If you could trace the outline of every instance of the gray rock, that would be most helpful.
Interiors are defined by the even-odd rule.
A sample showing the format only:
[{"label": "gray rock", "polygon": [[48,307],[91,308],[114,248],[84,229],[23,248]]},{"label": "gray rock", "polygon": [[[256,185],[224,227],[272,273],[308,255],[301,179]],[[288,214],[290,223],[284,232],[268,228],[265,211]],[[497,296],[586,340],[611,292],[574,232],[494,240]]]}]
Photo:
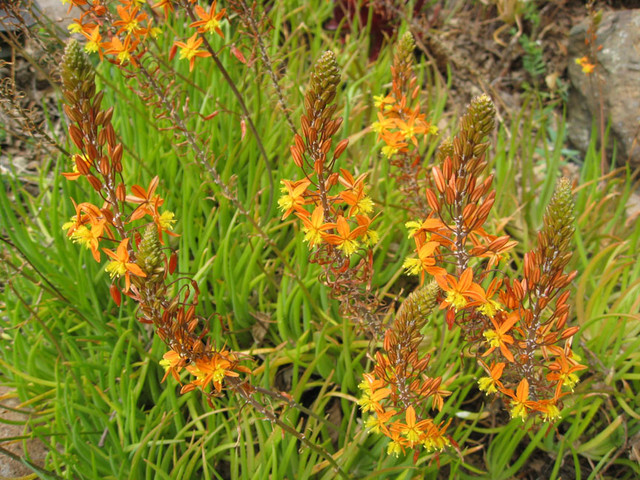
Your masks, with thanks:
[{"label": "gray rock", "polygon": [[[640,9],[609,12],[605,13],[597,30],[597,44],[602,46],[597,55],[597,65],[594,73],[587,75],[582,71],[581,66],[574,63],[573,59],[583,57],[589,53],[589,47],[585,45],[585,37],[590,23],[587,17],[571,30],[569,40],[569,75],[571,86],[568,107],[568,138],[582,153],[587,150],[594,120],[598,124],[601,100],[604,107],[605,122],[611,121],[609,148],[615,141],[617,151],[616,162],[618,167],[628,160],[633,168],[640,168]],[[608,159],[610,163],[613,149],[608,150]]]}]

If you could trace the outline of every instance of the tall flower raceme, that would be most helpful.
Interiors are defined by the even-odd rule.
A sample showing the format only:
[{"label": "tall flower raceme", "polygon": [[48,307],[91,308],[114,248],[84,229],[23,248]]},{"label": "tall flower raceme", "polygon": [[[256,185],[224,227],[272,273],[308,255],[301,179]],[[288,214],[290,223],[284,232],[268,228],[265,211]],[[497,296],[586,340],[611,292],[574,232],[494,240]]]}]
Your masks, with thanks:
[{"label": "tall flower raceme", "polygon": [[[561,398],[572,390],[577,380],[575,372],[582,369],[571,349],[571,339],[579,328],[566,326],[568,315],[568,286],[575,274],[563,273],[571,255],[570,243],[573,233],[572,199],[570,184],[565,180],[560,182],[547,210],[544,229],[538,234],[539,248],[525,255],[524,279],[508,279],[497,267],[502,256],[516,244],[507,236],[498,237],[485,231],[484,226],[494,202],[496,192],[491,187],[494,176],[486,174],[487,166],[485,137],[493,130],[495,111],[489,98],[485,94],[473,100],[461,120],[459,132],[451,141],[444,142],[438,153],[440,164],[432,169],[434,189],[427,189],[426,196],[431,211],[427,218],[412,224],[417,256],[405,262],[409,272],[432,275],[442,290],[440,307],[445,311],[448,326],[458,325],[487,373],[479,383],[481,389],[488,393],[500,392],[509,405],[512,416],[524,419],[531,413],[547,421],[557,419],[562,404]],[[455,265],[455,272],[449,273],[443,267],[448,264]]]},{"label": "tall flower raceme", "polygon": [[419,96],[420,90],[413,67],[415,44],[412,34],[407,31],[398,42],[391,69],[392,77],[392,89],[388,95],[374,97],[375,105],[378,109],[376,122],[370,127],[385,144],[381,152],[396,168],[393,173],[404,196],[411,201],[415,210],[424,211],[427,206],[423,195],[426,179],[423,158],[419,148],[419,141],[428,135],[437,133],[437,128],[429,123],[421,109]]},{"label": "tall flower raceme", "polygon": [[231,382],[234,388],[241,388],[246,395],[252,388],[237,378],[251,371],[240,363],[241,355],[223,348],[218,348],[205,337],[206,331],[196,313],[199,293],[197,283],[191,282],[191,288],[184,288],[176,294],[172,294],[166,278],[175,270],[174,255],[168,258],[162,246],[163,234],[173,235],[174,213],[162,209],[164,201],[156,192],[159,182],[156,176],[146,188],[136,185],[132,186],[129,194],[122,175],[123,145],[118,142],[111,120],[113,109],[101,109],[102,92],[96,92],[92,66],[75,41],[71,41],[66,48],[61,70],[65,103],[64,109],[70,121],[69,135],[79,152],[73,156],[73,171],[63,175],[72,181],[84,177],[101,199],[98,205],[87,201],[74,204],[76,213],[64,226],[70,239],[90,249],[95,260],[100,262],[102,252],[106,255],[108,262],[105,269],[112,279],[111,292],[115,301],[120,305],[122,292],[139,304],[139,321],[154,324],[157,333],[169,348],[161,363],[166,369],[165,378],[170,374],[181,383],[180,371],[187,370],[192,376],[181,389],[183,393],[199,387],[209,398],[220,394],[223,388]]},{"label": "tall flower raceme", "polygon": [[366,174],[355,175],[343,167],[335,171],[337,161],[348,145],[348,139],[339,141],[331,153],[334,136],[342,123],[342,118],[333,116],[337,107],[333,102],[341,78],[334,54],[327,50],[315,65],[305,97],[305,112],[301,119],[302,135],[295,134],[291,151],[294,163],[300,169],[301,178],[297,180],[282,179],[282,195],[279,201],[283,220],[293,214],[300,220],[310,252],[310,260],[323,266],[324,272],[321,280],[331,289],[334,298],[340,299],[344,314],[359,321],[365,326],[375,331],[379,329],[378,300],[369,293],[368,285],[372,274],[372,249],[378,240],[378,233],[372,228],[374,204],[367,194]]},{"label": "tall flower raceme", "polygon": [[569,182],[563,179],[559,183],[544,218],[544,227],[538,235],[538,248],[526,254],[524,260],[524,278],[511,280],[498,268],[500,260],[515,244],[509,237],[491,235],[483,229],[495,200],[495,191],[491,188],[493,176],[487,174],[486,137],[493,129],[495,110],[489,98],[484,95],[473,100],[461,120],[458,135],[442,144],[437,155],[439,164],[432,168],[432,189],[426,189],[426,201],[429,206],[425,218],[407,223],[416,246],[414,255],[404,262],[408,274],[420,275],[423,285],[405,300],[386,334],[382,350],[375,355],[376,365],[361,384],[363,394],[360,403],[363,410],[373,412],[366,424],[391,438],[389,453],[396,454],[421,445],[430,450],[447,446],[450,440],[444,434],[446,424],[435,426],[427,414],[417,414],[418,407],[441,407],[443,397],[450,393],[441,389],[441,378],[427,376],[428,357],[421,357],[418,347],[422,337],[421,330],[438,305],[444,311],[448,328],[459,327],[468,346],[486,373],[478,382],[479,389],[489,395],[498,393],[508,406],[512,417],[524,420],[531,416],[548,422],[559,419],[563,397],[572,391],[578,380],[576,373],[584,368],[572,350],[572,338],[579,328],[567,326],[569,285],[575,274],[564,271],[570,259],[573,230],[573,201]]},{"label": "tall flower raceme", "polygon": [[427,372],[431,356],[419,350],[422,339],[421,329],[426,326],[429,317],[438,306],[439,286],[433,282],[420,288],[408,296],[399,309],[393,323],[384,335],[383,350],[377,352],[375,358],[376,364],[373,371],[364,375],[364,379],[358,387],[363,391],[359,403],[363,412],[367,413],[366,426],[371,432],[383,434],[391,439],[387,450],[389,454],[397,456],[407,451],[423,448],[428,452],[439,451],[450,445],[452,441],[445,433],[451,420],[436,424],[431,414],[431,410],[442,410],[445,398],[452,393],[442,388],[442,377],[430,377]]}]

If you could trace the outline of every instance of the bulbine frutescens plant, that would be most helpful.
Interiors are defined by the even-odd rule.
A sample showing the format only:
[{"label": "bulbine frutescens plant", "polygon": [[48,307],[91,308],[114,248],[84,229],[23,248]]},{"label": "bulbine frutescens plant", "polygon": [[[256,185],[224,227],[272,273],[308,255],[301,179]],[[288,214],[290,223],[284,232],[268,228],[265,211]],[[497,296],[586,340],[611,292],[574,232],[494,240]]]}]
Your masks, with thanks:
[{"label": "bulbine frutescens plant", "polygon": [[154,325],[157,334],[169,348],[160,363],[165,369],[164,381],[169,375],[182,385],[180,394],[199,389],[213,408],[212,399],[230,390],[239,395],[242,401],[254,407],[261,415],[298,439],[301,443],[325,457],[327,464],[345,478],[344,473],[326,450],[312,442],[279,417],[270,407],[264,405],[257,398],[260,393],[310,413],[286,395],[252,385],[249,380],[253,371],[245,364],[253,359],[225,347],[225,339],[213,339],[208,334],[206,322],[197,312],[199,289],[198,283],[192,279],[186,286],[176,289],[176,280],[169,280],[176,268],[175,255],[163,243],[163,235],[172,235],[173,224],[177,221],[173,213],[162,209],[165,200],[156,192],[160,180],[155,176],[147,188],[137,185],[131,186],[129,194],[122,175],[123,146],[118,141],[111,121],[113,109],[101,109],[102,93],[96,91],[94,70],[77,42],[71,40],[66,49],[61,68],[62,85],[65,104],[64,110],[70,121],[69,136],[80,153],[73,155],[71,172],[62,174],[70,180],[86,179],[100,199],[99,205],[87,201],[74,203],[76,213],[63,227],[71,240],[90,249],[95,260],[101,262],[103,252],[109,260],[105,268],[112,280],[111,295],[119,305],[123,294],[138,304],[138,321]]},{"label": "bulbine frutescens plant", "polygon": [[[219,395],[227,378],[237,379],[241,374],[249,374],[251,369],[240,364],[241,355],[223,348],[219,348],[206,337],[207,331],[196,312],[198,301],[198,287],[196,282],[173,293],[168,277],[175,269],[175,263],[163,245],[163,234],[173,235],[174,213],[162,209],[164,200],[157,192],[158,177],[154,178],[146,188],[135,184],[128,190],[122,175],[123,145],[118,142],[111,120],[113,109],[104,110],[101,106],[103,94],[96,91],[94,70],[76,41],[71,41],[66,49],[61,68],[62,85],[65,102],[64,110],[70,120],[69,135],[79,152],[72,157],[72,172],[64,174],[69,180],[86,179],[99,198],[97,204],[90,200],[74,202],[76,214],[64,226],[70,239],[90,249],[95,260],[101,262],[103,253],[108,261],[105,269],[112,279],[111,292],[116,303],[120,304],[122,292],[139,304],[138,317],[141,322],[153,324],[157,333],[169,348],[161,363],[179,383],[181,370],[186,369],[193,377],[180,389],[183,393],[199,387],[209,397]],[[249,392],[250,386],[237,381],[233,386]]]},{"label": "bulbine frutescens plant", "polygon": [[[487,372],[478,385],[487,394],[499,394],[509,403],[512,416],[524,419],[535,414],[548,421],[558,418],[563,396],[574,386],[579,365],[570,347],[575,328],[565,326],[568,315],[566,288],[572,277],[566,272],[572,226],[570,186],[564,181],[551,203],[537,249],[525,257],[524,279],[510,278],[500,268],[499,259],[515,244],[507,237],[496,237],[483,230],[495,196],[484,155],[485,139],[494,126],[494,107],[486,96],[474,100],[461,121],[459,134],[442,145],[430,177],[421,161],[421,141],[435,131],[420,111],[419,87],[412,71],[412,38],[404,36],[394,63],[392,93],[377,99],[380,110],[374,129],[385,142],[384,154],[396,167],[403,192],[423,218],[409,223],[417,254],[405,262],[408,273],[420,275],[422,286],[407,297],[390,325],[384,325],[380,301],[372,290],[374,248],[379,239],[373,227],[375,206],[367,194],[366,175],[337,164],[348,144],[334,139],[343,121],[334,115],[340,75],[335,56],[327,51],[316,63],[306,95],[299,133],[294,135],[291,156],[300,173],[298,179],[284,180],[280,201],[283,217],[294,215],[300,220],[310,252],[310,261],[322,265],[322,281],[342,305],[342,313],[383,341],[372,371],[364,375],[360,405],[369,415],[366,426],[391,438],[388,451],[394,455],[422,446],[429,451],[443,449],[453,442],[447,434],[448,419],[437,424],[428,411],[442,408],[449,393],[441,377],[428,373],[430,357],[421,351],[422,330],[438,308],[446,310],[447,324],[461,328],[469,349]],[[195,282],[174,292],[170,278],[175,266],[161,239],[171,232],[175,217],[164,209],[155,177],[147,187],[125,185],[121,174],[123,150],[111,125],[111,110],[101,110],[101,94],[95,92],[90,67],[77,44],[70,44],[62,67],[67,114],[72,123],[68,131],[79,152],[73,158],[74,171],[67,174],[70,179],[85,178],[101,199],[76,203],[76,215],[66,226],[70,238],[88,247],[97,261],[107,256],[106,268],[113,279],[112,294],[118,303],[122,292],[139,304],[139,320],[152,323],[169,348],[162,361],[167,373],[183,384],[182,393],[201,388],[209,399],[229,387],[291,434],[297,434],[254,401],[254,392],[268,393],[248,383],[249,368],[241,363],[242,356],[209,339],[197,313],[198,287]],[[125,75],[135,78],[173,128],[241,213],[252,220],[207,160],[207,155],[177,113],[188,110],[156,74],[165,60],[188,61],[190,70],[207,58],[221,65],[209,41],[221,34],[220,22],[225,12],[214,4],[206,9],[187,2],[158,1],[152,7],[168,16],[179,8],[187,16],[192,35],[177,41],[166,59],[145,47],[158,32],[141,2],[120,2],[115,14],[96,1],[71,0],[85,11],[74,27],[86,37],[85,49],[120,66]],[[241,125],[252,120],[246,111]]]},{"label": "bulbine frutescens plant", "polygon": [[[360,403],[364,411],[371,412],[367,425],[391,438],[388,451],[395,454],[422,446],[429,451],[443,448],[451,442],[445,435],[446,423],[435,424],[428,410],[442,407],[447,391],[440,389],[441,378],[426,375],[429,357],[420,355],[421,330],[438,308],[444,310],[447,326],[460,328],[470,354],[476,358],[486,373],[478,382],[478,387],[488,395],[500,395],[509,407],[511,416],[524,420],[531,416],[550,422],[559,419],[563,397],[572,391],[578,380],[575,372],[585,368],[572,351],[572,338],[579,328],[566,325],[569,312],[567,287],[576,274],[564,271],[570,259],[574,220],[571,187],[566,178],[559,181],[544,217],[544,226],[538,235],[538,247],[524,256],[524,278],[512,278],[500,268],[500,259],[516,244],[507,236],[496,237],[483,229],[494,202],[493,176],[487,172],[486,137],[494,128],[495,109],[489,98],[484,95],[473,100],[460,121],[458,134],[441,145],[431,172],[431,186],[425,191],[426,208],[423,218],[406,223],[415,244],[415,255],[405,260],[406,273],[432,279],[407,298],[397,313],[395,321],[386,332],[382,350],[376,354],[375,370],[365,375]],[[390,147],[385,129],[397,127],[397,122],[390,124],[383,115],[374,127]]]},{"label": "bulbine frutescens plant", "polygon": [[375,206],[367,194],[366,174],[361,174],[356,177],[344,167],[336,171],[336,163],[349,144],[347,139],[338,142],[331,155],[334,136],[342,123],[342,117],[332,118],[337,107],[333,104],[340,79],[339,71],[334,53],[327,50],[317,62],[311,75],[311,81],[305,96],[305,113],[301,118],[301,135],[295,134],[291,152],[294,163],[301,170],[302,178],[294,181],[282,179],[283,189],[279,204],[284,213],[283,220],[293,213],[300,219],[310,251],[310,261],[323,266],[322,282],[330,288],[334,298],[340,300],[343,314],[357,321],[364,327],[375,332],[380,329],[379,301],[369,293],[369,285],[372,275],[372,251],[378,240],[378,234],[371,226],[375,218],[372,214]]}]

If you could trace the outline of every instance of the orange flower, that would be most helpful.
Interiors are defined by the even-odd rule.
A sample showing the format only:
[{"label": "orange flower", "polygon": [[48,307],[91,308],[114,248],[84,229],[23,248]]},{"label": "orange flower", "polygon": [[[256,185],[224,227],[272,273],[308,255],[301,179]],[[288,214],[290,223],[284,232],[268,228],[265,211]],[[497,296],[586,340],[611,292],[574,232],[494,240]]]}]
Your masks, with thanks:
[{"label": "orange flower", "polygon": [[527,418],[528,410],[534,407],[537,403],[528,400],[529,394],[529,385],[528,381],[525,377],[518,385],[516,393],[514,395],[513,390],[509,389],[504,390],[503,392],[512,399],[511,404],[511,409],[510,413],[512,418],[519,418],[523,421]]},{"label": "orange flower", "polygon": [[324,216],[322,206],[317,206],[309,218],[309,213],[303,210],[306,214],[296,211],[294,214],[300,218],[304,225],[303,230],[305,233],[305,238],[304,240],[308,242],[310,247],[312,247],[322,241],[324,233],[323,232],[332,228],[332,224],[324,223]]},{"label": "orange flower", "polygon": [[514,340],[512,336],[507,334],[519,319],[519,315],[518,312],[511,312],[506,320],[499,325],[494,318],[491,317],[490,319],[495,329],[491,329],[484,332],[483,335],[491,347],[482,356],[487,356],[497,348],[499,348],[504,357],[511,362],[514,362],[514,356],[508,349],[507,344],[513,344]]},{"label": "orange flower", "polygon": [[586,366],[575,363],[572,365],[563,351],[558,359],[549,365],[551,372],[547,374],[546,378],[551,382],[557,382],[554,398],[557,399],[561,396],[561,391],[563,386],[568,387],[572,392],[575,385],[578,383],[579,379],[574,372],[586,369]]},{"label": "orange flower", "polygon": [[186,367],[190,372],[197,377],[191,384],[199,386],[204,390],[211,382],[218,393],[222,390],[222,383],[225,377],[239,377],[238,373],[232,370],[233,365],[232,363],[235,359],[231,353],[222,351],[221,353],[215,352],[211,358],[196,359],[195,365]]},{"label": "orange flower", "polygon": [[[133,203],[140,204],[132,213],[130,217],[130,221],[134,221],[143,217],[147,214],[153,216],[157,208],[163,204],[163,200],[156,195],[154,198],[154,194],[159,182],[159,177],[155,176],[150,182],[147,190],[138,185],[133,185],[131,188],[133,195],[126,195],[126,201]],[[155,202],[156,198],[160,200],[159,202]]]},{"label": "orange flower", "polygon": [[370,228],[371,223],[374,221],[377,216],[372,219],[365,215],[356,215],[356,220],[359,226],[362,226],[366,227],[366,231],[362,234],[362,238],[363,244],[367,247],[372,247],[378,243],[379,239],[378,232]]},{"label": "orange flower", "polygon": [[92,251],[92,254],[96,262],[100,262],[99,241],[103,233],[105,222],[104,218],[96,222],[91,222],[91,227],[90,229],[83,224],[74,230],[70,237],[74,243],[79,243]]},{"label": "orange flower", "polygon": [[483,377],[478,380],[479,389],[487,394],[495,393],[498,389],[502,390],[504,387],[500,379],[506,364],[503,361],[496,364],[492,364],[491,368],[488,368],[484,362],[480,361],[480,364],[489,375],[489,377]]},{"label": "orange flower", "polygon": [[169,15],[169,12],[173,12],[174,11],[173,0],[160,0],[151,6],[153,9],[162,7],[164,9],[165,19],[167,19]]},{"label": "orange flower", "polygon": [[422,119],[418,118],[418,109],[405,121],[401,119],[395,119],[396,126],[405,141],[411,141],[417,148],[418,144],[416,137],[417,134],[422,134],[427,132]]},{"label": "orange flower", "polygon": [[176,41],[174,44],[181,48],[180,55],[180,59],[188,59],[190,67],[189,70],[192,71],[194,66],[196,56],[205,58],[211,56],[211,53],[203,50],[198,49],[204,41],[200,36],[199,38],[197,33],[195,33],[188,39],[186,44],[182,42]]},{"label": "orange flower", "polygon": [[165,369],[165,374],[163,377],[161,382],[164,382],[168,375],[171,374],[176,381],[180,382],[179,372],[180,372],[185,364],[184,360],[178,353],[173,350],[168,350],[170,351],[163,355],[163,359],[159,362],[161,366]]},{"label": "orange flower", "polygon": [[368,417],[365,426],[369,430],[374,433],[382,433],[388,436],[389,434],[389,430],[386,424],[391,418],[397,414],[396,410],[392,410],[385,412],[378,412]]},{"label": "orange flower", "polygon": [[373,202],[367,195],[365,189],[365,185],[362,178],[360,176],[351,189],[343,191],[340,196],[351,208],[349,209],[348,216],[352,216],[358,214],[367,214],[373,212]]},{"label": "orange flower", "polygon": [[361,407],[363,412],[374,411],[379,413],[384,412],[384,409],[379,402],[391,394],[391,390],[388,388],[381,388],[385,383],[381,380],[376,378],[371,374],[363,374],[364,379],[358,386],[359,389],[363,390],[363,396],[357,403]]},{"label": "orange flower", "polygon": [[429,419],[427,419],[416,422],[416,415],[413,406],[409,406],[405,412],[406,424],[399,423],[398,426],[399,431],[407,438],[410,447],[411,447],[420,442],[425,430],[434,423]]},{"label": "orange flower", "polygon": [[189,27],[198,27],[198,32],[203,33],[214,32],[224,38],[224,35],[220,28],[220,20],[225,16],[226,9],[222,9],[219,13],[215,14],[217,0],[214,0],[210,7],[209,12],[207,12],[199,5],[195,6],[195,12],[201,20],[191,23]]},{"label": "orange flower", "polygon": [[424,281],[425,273],[436,274],[442,274],[443,270],[441,267],[436,266],[436,261],[433,255],[436,250],[440,245],[438,242],[427,242],[423,245],[420,245],[417,250],[418,258],[406,258],[402,267],[406,269],[406,273],[410,275],[421,274],[421,285]]},{"label": "orange flower", "polygon": [[381,133],[382,138],[386,144],[382,149],[383,155],[388,159],[394,155],[399,152],[403,152],[407,151],[407,147],[408,145],[405,141],[404,136],[399,132],[391,132],[387,131]]},{"label": "orange flower", "polygon": [[153,211],[152,216],[157,228],[161,243],[163,243],[161,236],[163,232],[169,235],[174,237],[178,237],[179,235],[170,231],[173,229],[173,224],[176,222],[174,213],[170,211],[165,211],[160,214],[159,207],[163,201],[160,197],[156,196],[154,200],[154,205],[152,211]]},{"label": "orange flower", "polygon": [[291,214],[294,210],[303,214],[308,213],[303,207],[306,203],[304,196],[304,194],[311,183],[307,178],[294,182],[287,180],[281,180],[283,187],[281,188],[281,192],[286,193],[278,201],[279,208],[284,211],[282,218],[283,220]]},{"label": "orange flower", "polygon": [[422,440],[423,445],[428,452],[436,450],[442,450],[451,444],[450,440],[444,435],[448,426],[451,422],[451,418],[444,426],[442,423],[437,427],[432,421],[427,427]]},{"label": "orange flower", "polygon": [[85,51],[89,53],[98,53],[101,61],[103,59],[102,38],[100,34],[99,28],[100,27],[96,25],[90,33],[84,31],[80,32],[86,37],[88,41],[85,46]]},{"label": "orange flower", "polygon": [[125,6],[118,5],[116,8],[119,16],[121,20],[113,22],[113,26],[121,26],[117,33],[120,34],[127,32],[127,34],[132,34],[136,36],[139,34],[140,27],[139,26],[147,17],[146,13],[139,14],[139,7],[132,8],[131,5]]},{"label": "orange flower", "polygon": [[476,300],[481,300],[484,296],[484,290],[477,284],[473,282],[473,272],[469,266],[462,274],[458,280],[453,276],[448,274],[444,275],[436,275],[436,280],[440,286],[447,294],[445,299],[440,306],[440,308],[453,307],[455,311],[464,308],[470,304],[469,299]]},{"label": "orange flower", "polygon": [[67,236],[72,237],[78,229],[84,226],[88,223],[92,225],[104,224],[104,216],[100,209],[92,204],[84,202],[77,204],[72,199],[76,214],[72,217],[70,221],[65,223],[62,228],[67,231]]},{"label": "orange flower", "polygon": [[379,96],[374,96],[374,105],[376,108],[380,108],[384,110],[388,109],[391,105],[395,103],[395,99],[391,96],[387,96],[385,97],[381,95]]},{"label": "orange flower", "polygon": [[560,411],[556,404],[554,400],[545,400],[538,402],[537,409],[543,414],[543,420],[547,422],[553,422],[561,418]]},{"label": "orange flower", "polygon": [[492,299],[492,298],[498,290],[502,284],[502,279],[494,278],[491,282],[486,292],[478,292],[480,296],[479,300],[480,306],[477,307],[477,310],[484,315],[490,318],[494,317],[496,313],[504,308],[498,301]]},{"label": "orange flower", "polygon": [[129,239],[125,238],[119,245],[115,253],[107,249],[102,249],[106,254],[113,259],[107,266],[105,270],[109,273],[111,278],[125,276],[126,287],[124,291],[128,291],[130,287],[130,274],[141,277],[146,277],[146,275],[137,264],[130,262],[130,258],[128,248],[127,248]]},{"label": "orange flower", "polygon": [[372,131],[378,134],[377,140],[383,139],[383,134],[395,126],[394,120],[390,118],[386,118],[382,112],[377,112],[378,121],[374,122],[371,126]]},{"label": "orange flower", "polygon": [[575,59],[575,63],[581,66],[582,70],[582,72],[588,75],[592,73],[595,68],[595,65],[589,62],[589,58],[587,56],[583,56],[583,57]]},{"label": "orange flower", "polygon": [[332,245],[336,245],[338,249],[342,250],[344,254],[348,257],[355,253],[359,246],[357,238],[367,230],[367,227],[363,225],[358,226],[351,232],[348,222],[343,216],[339,216],[336,223],[327,224],[329,225],[337,230],[337,234],[327,234],[324,238],[326,242]]},{"label": "orange flower", "polygon": [[110,42],[102,44],[105,49],[105,53],[111,55],[117,55],[117,60],[121,65],[130,62],[135,66],[137,64],[134,57],[132,57],[132,53],[139,43],[137,40],[131,41],[131,36],[126,36],[124,43],[117,37],[112,37]]}]

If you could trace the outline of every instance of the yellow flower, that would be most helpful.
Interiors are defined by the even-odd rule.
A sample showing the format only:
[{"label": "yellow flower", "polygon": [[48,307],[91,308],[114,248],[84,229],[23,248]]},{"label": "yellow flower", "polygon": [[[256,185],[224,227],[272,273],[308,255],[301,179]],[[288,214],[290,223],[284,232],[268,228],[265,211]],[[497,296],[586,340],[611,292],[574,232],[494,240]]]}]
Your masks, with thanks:
[{"label": "yellow flower", "polygon": [[405,273],[408,275],[417,275],[421,273],[422,269],[422,261],[418,258],[412,257],[414,258],[406,258],[403,263],[403,267],[406,271]]},{"label": "yellow flower", "polygon": [[543,420],[547,422],[555,422],[561,418],[560,411],[556,405],[552,404],[545,405],[545,410],[543,414]]},{"label": "yellow flower", "polygon": [[407,228],[409,234],[408,237],[410,239],[418,232],[422,225],[422,222],[416,221],[410,221],[405,223],[405,227]]},{"label": "yellow flower", "polygon": [[203,44],[203,39],[199,37],[197,33],[194,33],[187,41],[186,43],[177,41],[174,44],[181,48],[180,55],[179,59],[186,59],[189,61],[190,71],[192,71],[194,66],[195,58],[198,57],[208,57],[212,55],[208,52],[203,50],[199,50],[199,47]]},{"label": "yellow flower", "polygon": [[529,392],[529,384],[526,378],[519,383],[515,396],[512,391],[507,391],[506,394],[512,398],[511,402],[512,406],[510,413],[512,418],[519,418],[524,422],[528,415],[528,410],[533,402],[528,400]]},{"label": "yellow flower", "polygon": [[69,25],[67,28],[70,33],[73,34],[79,33],[83,31],[83,28],[81,24],[75,22],[70,24]]},{"label": "yellow flower", "polygon": [[323,206],[317,205],[312,214],[310,219],[307,213],[306,215],[299,212],[294,213],[300,218],[303,223],[303,230],[305,234],[304,241],[308,242],[310,247],[322,242],[322,239],[325,231],[331,228],[331,225],[324,222]]},{"label": "yellow flower", "polygon": [[589,62],[589,58],[587,56],[583,56],[583,57],[575,59],[575,63],[581,66],[582,70],[583,73],[587,74],[587,75],[592,73],[595,68],[595,65]]},{"label": "yellow flower", "polygon": [[304,196],[308,186],[312,183],[307,179],[297,181],[293,182],[288,180],[281,180],[283,186],[280,190],[285,194],[279,198],[278,203],[279,207],[284,213],[282,217],[283,220],[293,212],[296,211],[304,215],[305,211],[303,207],[306,202]]},{"label": "yellow flower", "polygon": [[226,11],[224,8],[216,14],[215,9],[216,11],[217,0],[214,0],[210,7],[209,12],[208,12],[203,8],[199,6],[195,6],[195,12],[201,20],[192,23],[189,27],[198,27],[198,32],[203,33],[214,32],[224,38],[224,35],[220,28],[220,21],[224,16]]},{"label": "yellow flower", "polygon": [[401,444],[398,438],[398,440],[392,440],[389,444],[387,448],[387,454],[389,455],[393,455],[397,458],[400,454],[404,452],[403,448]]},{"label": "yellow flower", "polygon": [[497,311],[499,311],[503,309],[501,304],[497,301],[493,300],[488,300],[488,302],[483,304],[477,308],[478,311],[490,318],[494,317]]},{"label": "yellow flower", "polygon": [[173,224],[176,222],[174,213],[170,211],[164,211],[159,217],[159,223],[160,227],[164,230],[172,230],[173,228]]},{"label": "yellow flower", "polygon": [[357,239],[360,235],[364,234],[367,229],[366,225],[360,225],[353,230],[351,230],[347,221],[343,216],[339,216],[336,223],[328,224],[337,231],[337,234],[326,234],[324,240],[331,245],[336,245],[338,249],[342,250],[345,256],[349,257],[358,250],[359,246]]},{"label": "yellow flower", "polygon": [[112,259],[105,269],[109,273],[111,278],[125,276],[126,287],[125,292],[129,290],[130,284],[130,274],[141,277],[146,277],[146,275],[137,264],[130,262],[129,252],[127,247],[129,239],[125,238],[119,245],[115,253],[113,251],[106,249],[102,250]]},{"label": "yellow flower", "polygon": [[384,156],[388,159],[390,158],[394,155],[399,151],[399,146],[395,145],[386,145],[382,148],[382,152]]},{"label": "yellow flower", "polygon": [[379,108],[384,106],[386,108],[391,104],[395,103],[395,101],[391,96],[387,96],[379,95],[378,96],[374,96],[374,104],[376,108]]}]

